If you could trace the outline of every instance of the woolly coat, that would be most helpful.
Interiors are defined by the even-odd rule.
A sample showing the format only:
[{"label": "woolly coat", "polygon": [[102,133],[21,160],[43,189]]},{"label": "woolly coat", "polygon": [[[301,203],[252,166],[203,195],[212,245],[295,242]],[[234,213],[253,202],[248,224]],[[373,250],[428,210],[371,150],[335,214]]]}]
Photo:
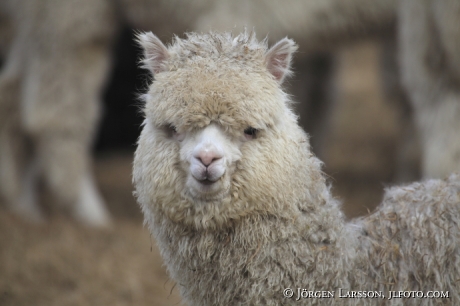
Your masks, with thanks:
[{"label": "woolly coat", "polygon": [[[141,37],[146,57],[144,63],[154,74],[155,79],[145,97],[145,121],[135,156],[133,176],[137,198],[151,232],[157,241],[170,276],[177,282],[184,300],[191,305],[305,305],[324,303],[342,305],[426,305],[459,303],[460,255],[460,178],[454,175],[444,181],[434,180],[388,190],[380,208],[371,216],[346,223],[339,204],[332,196],[321,169],[321,162],[311,154],[307,135],[297,124],[297,119],[291,109],[289,96],[285,94],[275,73],[267,68],[268,54],[266,41],[258,42],[252,34],[244,33],[235,37],[228,33],[192,34],[183,39],[177,38],[167,49],[154,35]],[[220,201],[201,202],[189,196],[184,187],[186,174],[182,167],[178,143],[166,137],[161,129],[172,124],[180,131],[189,131],[205,127],[211,123],[219,124],[230,137],[251,126],[261,131],[259,136],[241,147],[242,156],[231,175],[231,185],[227,196]],[[387,299],[391,290],[436,290],[449,291],[449,299]],[[340,290],[369,291],[382,292],[386,299],[354,298],[339,298]],[[336,294],[325,301],[321,298],[297,298],[298,288],[314,291],[332,291]],[[290,57],[296,46],[290,40],[287,44],[288,57],[279,59],[288,61],[284,74],[288,74]],[[293,298],[286,298],[282,293],[287,288],[294,290]]]}]

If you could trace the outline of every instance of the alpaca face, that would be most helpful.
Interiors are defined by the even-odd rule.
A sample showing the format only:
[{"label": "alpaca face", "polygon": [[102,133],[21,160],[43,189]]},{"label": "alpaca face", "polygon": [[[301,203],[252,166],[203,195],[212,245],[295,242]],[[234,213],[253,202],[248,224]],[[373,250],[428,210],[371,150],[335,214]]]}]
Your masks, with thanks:
[{"label": "alpaca face", "polygon": [[145,123],[136,152],[133,177],[139,202],[147,216],[166,216],[173,221],[187,224],[199,228],[222,226],[230,221],[261,211],[265,213],[283,209],[277,197],[284,192],[286,202],[298,192],[285,191],[303,188],[308,176],[307,171],[298,171],[309,163],[308,142],[304,133],[297,125],[296,118],[288,106],[289,100],[279,85],[288,72],[291,54],[295,49],[294,42],[285,39],[267,51],[266,45],[249,36],[232,37],[228,35],[191,35],[188,40],[178,40],[168,49],[155,36],[146,34],[140,38],[145,51],[145,65],[155,74],[155,79],[145,97]]}]

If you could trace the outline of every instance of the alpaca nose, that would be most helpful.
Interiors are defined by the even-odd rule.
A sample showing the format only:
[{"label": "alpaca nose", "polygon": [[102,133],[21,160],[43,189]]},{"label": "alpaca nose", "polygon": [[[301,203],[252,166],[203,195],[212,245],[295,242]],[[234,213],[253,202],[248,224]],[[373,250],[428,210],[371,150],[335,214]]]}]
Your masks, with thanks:
[{"label": "alpaca nose", "polygon": [[221,153],[216,150],[210,149],[203,149],[205,150],[200,150],[195,156],[195,158],[199,160],[206,168],[214,162],[221,159],[223,156]]}]

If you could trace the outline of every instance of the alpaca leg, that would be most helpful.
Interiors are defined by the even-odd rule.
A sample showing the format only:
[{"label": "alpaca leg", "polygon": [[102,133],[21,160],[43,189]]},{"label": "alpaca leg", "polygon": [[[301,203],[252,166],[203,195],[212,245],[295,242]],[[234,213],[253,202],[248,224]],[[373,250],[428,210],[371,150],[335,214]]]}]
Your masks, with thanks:
[{"label": "alpaca leg", "polygon": [[[26,129],[34,139],[42,173],[52,193],[65,210],[80,222],[93,226],[103,226],[109,223],[110,217],[91,177],[91,145],[99,117],[100,97],[109,68],[111,44],[114,34],[115,16],[110,1],[95,1],[91,0],[69,1],[43,0],[42,9],[36,16],[36,23],[29,43],[37,48],[29,50],[29,62],[26,68],[23,105],[23,116]],[[47,23],[41,22],[44,18]]]},{"label": "alpaca leg", "polygon": [[36,148],[43,175],[56,198],[74,218],[83,223],[93,226],[103,226],[109,223],[109,215],[91,177],[90,167],[91,161],[90,149],[99,115],[100,100],[99,96],[108,68],[110,47],[97,41],[79,47],[75,52],[64,49],[53,59],[48,56],[38,57],[31,60],[25,82],[24,115],[26,128],[36,142]]},{"label": "alpaca leg", "polygon": [[37,148],[44,176],[49,186],[59,205],[77,220],[82,223],[91,226],[104,226],[108,225],[110,221],[110,217],[103,200],[93,180],[90,170],[90,158],[89,149],[87,145],[78,141],[66,138],[66,135],[52,134],[45,134],[40,140]]},{"label": "alpaca leg", "polygon": [[[433,105],[420,109],[422,120],[429,123],[430,130],[425,131],[426,154],[424,167],[429,176],[440,177],[448,176],[452,172],[460,172],[460,95],[459,91],[460,85],[460,43],[458,37],[460,37],[460,29],[458,22],[460,15],[460,4],[453,0],[431,1],[432,17],[434,25],[432,35],[436,36],[431,40],[438,44],[434,58],[436,64],[432,65],[433,71],[429,76],[434,84],[438,83],[438,88],[432,92]],[[439,80],[443,80],[442,84]]]},{"label": "alpaca leg", "polygon": [[[415,112],[415,118],[423,151],[422,156],[422,175],[427,178],[442,178],[456,171],[460,171],[460,141],[458,135],[460,131],[460,98],[456,76],[451,70],[455,65],[450,65],[449,49],[443,42],[444,33],[451,32],[452,29],[443,28],[442,22],[437,22],[440,17],[433,14],[432,8],[426,0],[422,6],[412,1],[402,1],[399,10],[399,33],[400,53],[403,81],[408,92]],[[441,14],[444,18],[453,18],[448,14]],[[437,10],[436,14],[440,14]]]},{"label": "alpaca leg", "polygon": [[91,173],[88,170],[84,175],[81,182],[77,205],[75,206],[74,213],[75,218],[86,224],[91,225],[104,225],[109,224],[110,220],[109,214],[105,206],[102,198],[97,188]]},{"label": "alpaca leg", "polygon": [[28,163],[22,181],[22,189],[18,204],[13,208],[13,211],[18,212],[20,215],[22,217],[33,222],[42,223],[44,218],[38,204],[37,185],[36,185],[39,172],[38,165],[36,161],[32,161]]},{"label": "alpaca leg", "polygon": [[429,107],[419,109],[417,112],[418,121],[422,136],[421,138],[424,152],[423,161],[423,166],[424,176],[430,178],[444,178],[448,176],[453,172],[460,172],[460,166],[460,95],[450,92],[446,92],[437,96],[437,103]]},{"label": "alpaca leg", "polygon": [[31,161],[29,152],[26,152],[28,148],[25,137],[15,126],[14,122],[8,122],[2,131],[0,138],[0,190],[9,209],[20,217],[32,222],[43,222],[43,216],[38,205],[36,185],[38,170],[38,166],[36,162]]},{"label": "alpaca leg", "polygon": [[15,201],[12,199],[16,199],[20,189],[19,176],[17,168],[17,162],[14,157],[15,156],[13,147],[12,138],[14,130],[14,123],[18,121],[17,115],[18,113],[19,87],[19,75],[11,75],[4,69],[0,77],[0,193],[5,199],[8,205]]},{"label": "alpaca leg", "polygon": [[12,53],[0,77],[0,194],[4,199],[6,204],[10,210],[16,213],[21,217],[34,222],[40,222],[43,218],[40,210],[37,204],[35,190],[35,181],[37,172],[36,165],[30,162],[30,151],[27,142],[26,136],[21,126],[21,117],[19,113],[21,79],[19,71],[18,60],[19,52],[14,52],[16,48],[12,48]]}]

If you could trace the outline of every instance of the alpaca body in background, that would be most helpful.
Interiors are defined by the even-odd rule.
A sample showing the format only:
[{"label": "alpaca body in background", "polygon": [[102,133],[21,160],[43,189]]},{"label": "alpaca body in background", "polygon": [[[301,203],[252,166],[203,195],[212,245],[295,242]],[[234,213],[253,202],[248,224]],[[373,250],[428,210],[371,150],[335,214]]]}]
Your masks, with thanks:
[{"label": "alpaca body in background", "polygon": [[414,117],[419,135],[422,148],[422,173],[425,178],[443,178],[453,171],[460,172],[460,140],[458,136],[460,132],[460,41],[460,2],[453,0],[442,1],[428,0],[417,2],[406,0],[401,0],[398,7],[398,37],[401,77],[414,111]]},{"label": "alpaca body in background", "polygon": [[44,178],[60,206],[81,223],[93,226],[103,226],[109,224],[110,218],[103,201],[93,181],[90,151],[101,106],[99,101],[105,78],[109,68],[111,38],[114,30],[111,25],[114,18],[112,10],[102,1],[59,1],[21,2],[10,1],[16,22],[15,35],[0,77],[0,192],[9,208],[24,218],[35,221],[43,221],[43,215],[38,205],[37,184],[40,177]]}]

